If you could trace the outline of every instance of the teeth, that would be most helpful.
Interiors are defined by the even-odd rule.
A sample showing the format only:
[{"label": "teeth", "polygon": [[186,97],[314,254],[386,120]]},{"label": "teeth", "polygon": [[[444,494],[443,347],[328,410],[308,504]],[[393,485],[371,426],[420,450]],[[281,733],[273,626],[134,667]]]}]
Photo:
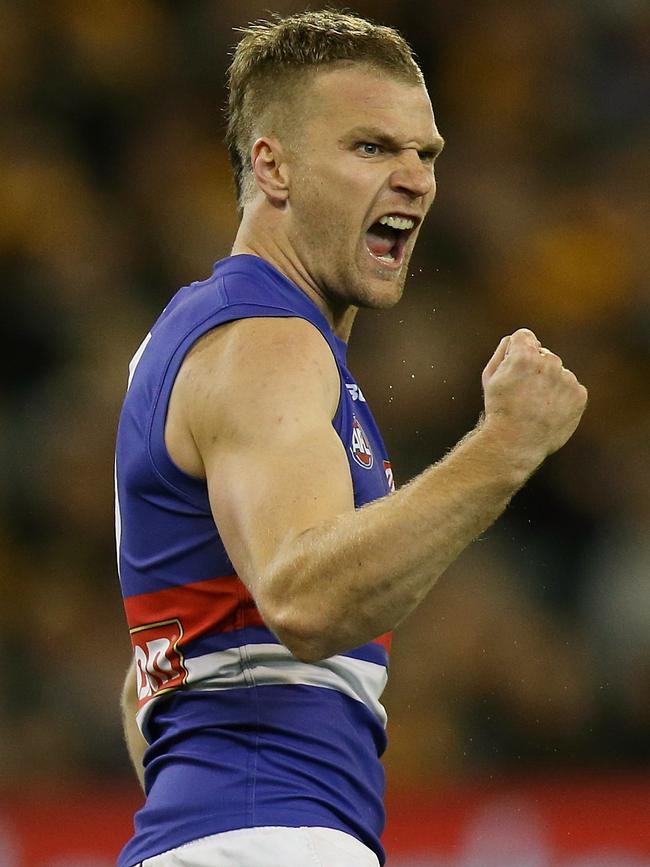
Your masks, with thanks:
[{"label": "teeth", "polygon": [[388,215],[381,217],[378,221],[380,224],[385,225],[398,230],[407,230],[411,229],[415,226],[415,222],[413,219],[401,217],[394,215]]}]

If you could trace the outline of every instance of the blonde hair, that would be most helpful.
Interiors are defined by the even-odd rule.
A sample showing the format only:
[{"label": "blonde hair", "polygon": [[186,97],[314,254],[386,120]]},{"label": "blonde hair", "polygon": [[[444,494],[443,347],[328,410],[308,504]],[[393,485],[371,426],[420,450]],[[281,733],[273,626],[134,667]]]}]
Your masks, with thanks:
[{"label": "blonde hair", "polygon": [[228,74],[229,100],[226,142],[232,165],[239,206],[241,210],[255,188],[250,159],[251,149],[258,131],[270,121],[281,126],[283,119],[296,118],[295,97],[322,66],[338,63],[364,64],[388,73],[393,77],[410,84],[423,84],[423,76],[410,47],[397,31],[389,27],[374,24],[354,14],[323,10],[282,17],[276,14],[268,21],[259,21],[241,30],[244,35],[235,50]]}]

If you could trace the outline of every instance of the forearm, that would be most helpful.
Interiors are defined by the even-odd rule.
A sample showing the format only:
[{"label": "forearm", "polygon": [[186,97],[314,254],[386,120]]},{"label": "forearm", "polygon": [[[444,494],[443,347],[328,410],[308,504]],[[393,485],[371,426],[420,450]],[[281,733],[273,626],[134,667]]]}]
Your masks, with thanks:
[{"label": "forearm", "polygon": [[136,711],[137,705],[135,668],[132,663],[127,673],[121,696],[121,705],[123,728],[126,745],[132,763],[141,786],[144,790],[144,774],[143,759],[147,744],[136,723]]},{"label": "forearm", "polygon": [[493,523],[533,470],[534,462],[514,468],[496,436],[481,426],[469,435],[448,455],[396,493],[302,535],[295,544],[275,561],[265,584],[269,592],[257,600],[272,611],[271,622],[281,640],[300,658],[314,660],[356,647],[395,627],[419,604],[442,573],[471,541]]}]

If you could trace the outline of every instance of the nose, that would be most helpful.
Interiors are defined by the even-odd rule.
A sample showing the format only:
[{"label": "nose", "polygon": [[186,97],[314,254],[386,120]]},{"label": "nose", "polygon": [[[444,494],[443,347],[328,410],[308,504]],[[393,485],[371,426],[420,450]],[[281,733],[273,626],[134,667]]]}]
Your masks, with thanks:
[{"label": "nose", "polygon": [[433,191],[435,194],[435,180],[433,166],[428,162],[423,162],[416,148],[404,148],[398,156],[398,163],[391,174],[390,181],[391,189],[397,192],[405,193],[411,198],[418,198],[425,197]]}]

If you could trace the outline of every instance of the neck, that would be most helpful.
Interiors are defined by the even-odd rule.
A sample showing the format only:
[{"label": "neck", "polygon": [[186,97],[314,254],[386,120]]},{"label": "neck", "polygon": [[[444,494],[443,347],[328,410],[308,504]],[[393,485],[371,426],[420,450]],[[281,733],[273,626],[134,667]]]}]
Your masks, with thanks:
[{"label": "neck", "polygon": [[256,199],[245,206],[243,216],[230,255],[254,255],[268,262],[296,285],[323,313],[337,337],[348,342],[353,324],[358,308],[352,305],[344,305],[331,299],[312,277],[291,243],[284,229],[281,216],[267,202]]}]

